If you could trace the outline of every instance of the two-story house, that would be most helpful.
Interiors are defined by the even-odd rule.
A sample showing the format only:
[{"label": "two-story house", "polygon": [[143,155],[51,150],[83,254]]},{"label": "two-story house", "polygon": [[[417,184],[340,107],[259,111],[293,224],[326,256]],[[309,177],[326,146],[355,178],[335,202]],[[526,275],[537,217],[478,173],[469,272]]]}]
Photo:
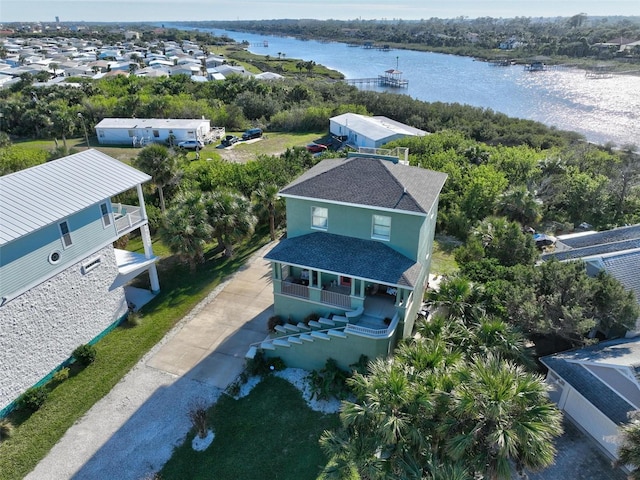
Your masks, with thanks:
[{"label": "two-story house", "polygon": [[[94,149],[83,152],[0,177],[0,414],[10,409],[14,400],[29,387],[42,382],[71,356],[77,346],[94,341],[125,317],[131,305],[126,297],[124,285],[143,272],[148,272],[151,292],[160,291],[143,197],[142,184],[152,179],[147,175]],[[144,254],[115,249],[112,242],[136,230],[140,231],[144,247]],[[112,203],[113,196],[132,190],[137,198],[137,206]]]},{"label": "two-story house", "polygon": [[282,190],[279,194],[286,199],[287,236],[264,257],[271,261],[274,290],[274,312],[286,323],[276,327],[273,337],[250,350],[249,357],[260,349],[268,356],[279,356],[290,366],[311,369],[321,368],[328,358],[334,358],[343,369],[358,361],[360,354],[372,358],[388,355],[398,339],[411,335],[427,284],[436,220],[439,194],[446,179],[446,174],[410,166],[387,158],[354,154],[346,159],[327,159],[312,168]]}]

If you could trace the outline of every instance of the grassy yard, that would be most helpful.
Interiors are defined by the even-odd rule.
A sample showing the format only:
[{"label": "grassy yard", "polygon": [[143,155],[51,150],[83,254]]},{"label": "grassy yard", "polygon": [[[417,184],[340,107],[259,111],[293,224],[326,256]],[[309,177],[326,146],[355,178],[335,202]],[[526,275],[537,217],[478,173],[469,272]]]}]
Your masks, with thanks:
[{"label": "grassy yard", "polygon": [[[239,142],[229,149],[219,148],[219,143],[214,143],[207,145],[200,152],[200,159],[213,158],[221,158],[225,160],[241,163],[256,159],[257,155],[279,155],[285,152],[287,148],[302,147],[314,141],[318,141],[327,136],[327,131],[322,132],[298,133],[266,132],[261,140],[253,142]],[[128,164],[137,156],[141,149],[127,146],[107,146],[99,145],[95,137],[89,137],[90,147]],[[52,151],[56,148],[54,140],[17,140],[13,143],[24,148],[40,151]],[[86,149],[86,143],[84,137],[67,139],[67,146],[70,150],[79,152]],[[187,150],[186,155],[188,160],[195,160],[197,153]],[[244,131],[234,132],[230,131],[226,134],[241,136]]]},{"label": "grassy yard", "polygon": [[191,447],[192,432],[182,446],[176,449],[173,456],[160,472],[162,480],[180,479],[253,480],[273,479],[286,480],[315,480],[327,461],[319,446],[318,441],[323,430],[336,428],[339,423],[337,414],[328,415],[313,411],[306,404],[298,390],[285,380],[268,375],[247,397],[237,400],[225,395],[209,410],[209,424],[215,433],[215,438],[211,446],[203,452],[196,452]]},{"label": "grassy yard", "polygon": [[[265,132],[264,136],[259,141],[244,142],[240,142],[227,149],[217,149],[216,153],[218,153],[222,159],[233,162],[242,163],[255,159],[258,155],[279,155],[285,152],[288,148],[299,147],[303,147],[326,136],[327,132],[298,133]],[[201,158],[207,158],[206,148],[201,154]],[[242,132],[228,132],[228,134],[232,134],[240,136]]]},{"label": "grassy yard", "polygon": [[13,436],[0,444],[0,480],[21,479],[44,457],[71,425],[112,389],[149,349],[155,345],[173,326],[226,277],[237,270],[256,250],[266,243],[268,237],[256,234],[252,239],[238,247],[234,258],[226,259],[209,251],[204,264],[199,265],[197,273],[191,275],[186,265],[177,262],[171,257],[162,259],[159,266],[161,293],[142,310],[142,319],[139,325],[132,327],[126,324],[113,330],[96,344],[98,352],[96,361],[84,370],[73,371],[71,377],[53,388],[49,397],[41,409],[28,417],[17,411],[9,417],[16,427]]},{"label": "grassy yard", "polygon": [[431,273],[438,275],[445,275],[454,273],[458,270],[458,266],[453,255],[453,251],[462,244],[458,240],[445,236],[437,235],[434,242],[432,253]]}]

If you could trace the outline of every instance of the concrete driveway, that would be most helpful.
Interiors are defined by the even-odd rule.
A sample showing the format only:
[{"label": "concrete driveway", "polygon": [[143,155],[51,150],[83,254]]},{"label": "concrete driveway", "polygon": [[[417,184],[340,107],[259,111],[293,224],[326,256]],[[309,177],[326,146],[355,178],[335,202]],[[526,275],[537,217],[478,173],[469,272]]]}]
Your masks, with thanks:
[{"label": "concrete driveway", "polygon": [[30,480],[93,479],[104,478],[139,480],[159,470],[170,457],[174,448],[182,444],[191,426],[187,413],[195,403],[213,404],[244,368],[244,356],[251,343],[262,341],[267,335],[267,320],[273,313],[273,298],[270,266],[262,257],[273,245],[269,243],[253,256],[242,269],[218,287],[170,332],[101,400],[83,417],[74,424],[48,454],[26,478]]}]

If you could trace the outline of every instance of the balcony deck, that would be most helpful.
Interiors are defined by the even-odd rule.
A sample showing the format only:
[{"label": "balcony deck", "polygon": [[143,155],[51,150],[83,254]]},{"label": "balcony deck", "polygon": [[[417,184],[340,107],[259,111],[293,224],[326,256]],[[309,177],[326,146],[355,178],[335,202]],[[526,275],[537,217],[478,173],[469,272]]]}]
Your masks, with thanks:
[{"label": "balcony deck", "polygon": [[123,235],[132,231],[146,223],[147,219],[142,216],[142,209],[138,206],[119,204],[112,204],[114,218],[115,220],[115,224],[118,235]]}]

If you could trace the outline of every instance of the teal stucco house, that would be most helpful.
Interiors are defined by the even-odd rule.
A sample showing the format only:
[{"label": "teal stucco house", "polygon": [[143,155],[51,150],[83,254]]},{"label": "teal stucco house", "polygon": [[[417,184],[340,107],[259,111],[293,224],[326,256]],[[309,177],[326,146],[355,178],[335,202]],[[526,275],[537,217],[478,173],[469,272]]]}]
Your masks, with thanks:
[{"label": "teal stucco house", "polygon": [[364,355],[371,359],[389,354],[398,340],[411,335],[427,284],[438,206],[438,197],[446,179],[446,174],[410,166],[393,158],[353,153],[349,158],[327,159],[312,168],[282,190],[279,194],[286,199],[287,238],[279,242],[264,258],[271,260],[274,291],[274,312],[284,323],[276,326],[270,338],[250,350],[249,357],[260,349],[268,356],[281,357],[288,366],[310,369],[320,369],[330,357],[345,369]]},{"label": "teal stucco house", "polygon": [[[160,291],[145,208],[142,187],[152,177],[93,149],[0,177],[0,416],[10,408],[17,397],[30,387],[46,380],[49,375],[67,361],[77,346],[94,341],[125,317],[133,302],[139,302],[141,292],[151,297],[153,293],[130,288],[126,285],[139,274],[147,273],[151,292]],[[140,232],[144,247],[144,255],[114,248],[113,242],[134,231]],[[113,197],[128,191],[131,205],[116,204]]]}]

